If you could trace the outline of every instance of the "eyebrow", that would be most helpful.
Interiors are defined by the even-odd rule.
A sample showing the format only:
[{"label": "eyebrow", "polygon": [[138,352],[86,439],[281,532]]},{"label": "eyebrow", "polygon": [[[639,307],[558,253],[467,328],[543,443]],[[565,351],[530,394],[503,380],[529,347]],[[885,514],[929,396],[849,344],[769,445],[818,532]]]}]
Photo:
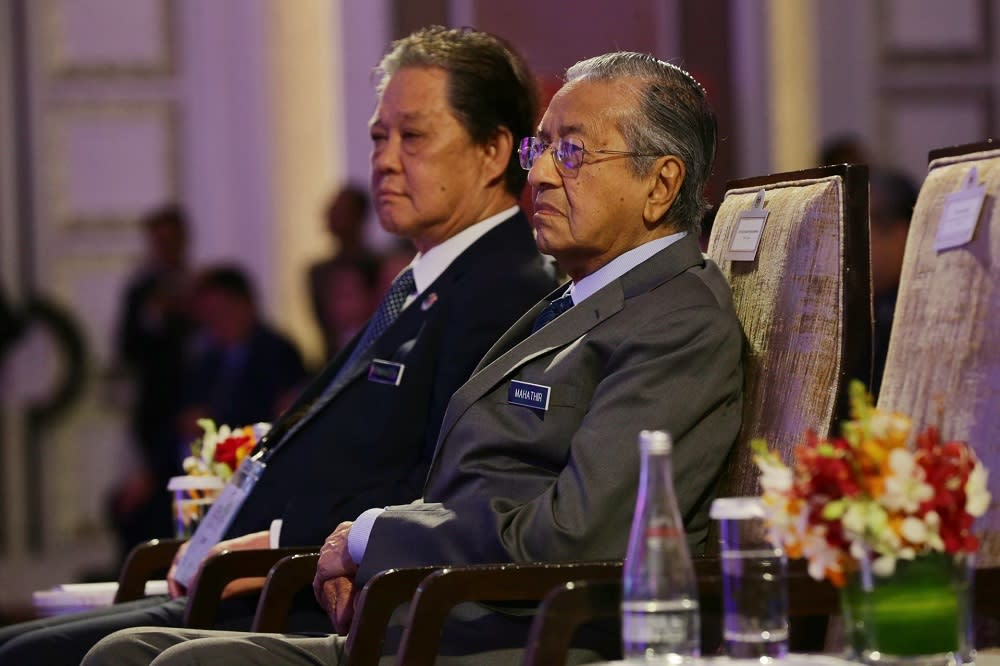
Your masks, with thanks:
[{"label": "eyebrow", "polygon": [[[401,122],[414,122],[428,117],[428,114],[422,111],[405,112],[399,116]],[[369,129],[378,126],[383,126],[386,124],[376,112],[370,119],[368,123]]]},{"label": "eyebrow", "polygon": [[[583,125],[579,124],[570,124],[568,125],[561,125],[557,131],[557,136],[562,137],[571,134],[586,134]],[[539,124],[537,134],[540,138],[547,139],[551,136]]]}]

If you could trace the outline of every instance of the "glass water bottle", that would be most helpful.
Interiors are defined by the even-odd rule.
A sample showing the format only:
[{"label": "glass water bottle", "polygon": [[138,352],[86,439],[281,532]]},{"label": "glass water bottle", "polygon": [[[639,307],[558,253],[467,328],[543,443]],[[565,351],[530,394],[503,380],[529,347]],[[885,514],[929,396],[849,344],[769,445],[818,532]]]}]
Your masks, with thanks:
[{"label": "glass water bottle", "polygon": [[671,458],[672,443],[668,434],[661,431],[642,431],[639,438],[641,458],[640,479],[636,507],[631,527],[623,577],[622,626],[624,654],[626,658],[677,664],[689,661],[700,656],[700,623],[696,580],[674,491]]}]

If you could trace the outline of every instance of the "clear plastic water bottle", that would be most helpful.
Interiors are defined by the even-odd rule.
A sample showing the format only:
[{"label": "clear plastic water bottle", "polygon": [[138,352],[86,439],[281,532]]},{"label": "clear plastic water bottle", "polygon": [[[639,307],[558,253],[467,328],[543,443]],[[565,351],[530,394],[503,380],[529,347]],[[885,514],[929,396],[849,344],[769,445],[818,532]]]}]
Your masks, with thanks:
[{"label": "clear plastic water bottle", "polygon": [[640,435],[641,467],[637,501],[624,568],[622,614],[623,653],[627,659],[654,661],[676,664],[687,662],[700,656],[700,622],[696,580],[674,491],[671,458],[672,443],[668,435],[661,431],[643,431]]}]

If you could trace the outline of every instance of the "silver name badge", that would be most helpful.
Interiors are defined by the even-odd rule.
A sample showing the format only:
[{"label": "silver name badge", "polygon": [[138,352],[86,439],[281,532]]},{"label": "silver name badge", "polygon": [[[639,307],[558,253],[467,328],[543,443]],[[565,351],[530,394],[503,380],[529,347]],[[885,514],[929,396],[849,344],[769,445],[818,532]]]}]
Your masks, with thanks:
[{"label": "silver name badge", "polygon": [[550,387],[516,380],[511,380],[508,391],[508,403],[540,410],[547,411],[549,403],[550,391]]},{"label": "silver name badge", "polygon": [[374,359],[369,367],[368,380],[374,382],[396,386],[400,385],[405,368],[404,364],[387,361],[378,359]]},{"label": "silver name badge", "polygon": [[222,539],[245,500],[259,479],[267,464],[253,458],[247,458],[240,466],[202,520],[189,542],[188,548],[178,564],[174,578],[182,585],[189,588],[209,550]]}]

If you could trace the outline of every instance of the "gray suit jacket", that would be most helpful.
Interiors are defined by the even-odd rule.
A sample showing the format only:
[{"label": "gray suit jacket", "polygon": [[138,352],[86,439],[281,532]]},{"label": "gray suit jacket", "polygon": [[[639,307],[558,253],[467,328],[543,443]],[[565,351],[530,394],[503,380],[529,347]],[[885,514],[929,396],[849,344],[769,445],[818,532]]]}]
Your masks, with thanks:
[{"label": "gray suit jacket", "polygon": [[[446,412],[421,502],[389,508],[375,522],[356,582],[362,584],[377,571],[391,567],[512,561],[556,561],[623,558],[637,492],[639,461],[637,435],[641,429],[664,429],[673,436],[675,487],[691,546],[698,551],[707,533],[709,503],[740,424],[742,376],[741,361],[742,336],[727,284],[717,267],[702,255],[690,235],[647,260],[530,336],[531,325],[547,301],[535,305],[486,354],[475,375],[454,394]],[[547,411],[507,403],[512,379],[550,387]]]}]

